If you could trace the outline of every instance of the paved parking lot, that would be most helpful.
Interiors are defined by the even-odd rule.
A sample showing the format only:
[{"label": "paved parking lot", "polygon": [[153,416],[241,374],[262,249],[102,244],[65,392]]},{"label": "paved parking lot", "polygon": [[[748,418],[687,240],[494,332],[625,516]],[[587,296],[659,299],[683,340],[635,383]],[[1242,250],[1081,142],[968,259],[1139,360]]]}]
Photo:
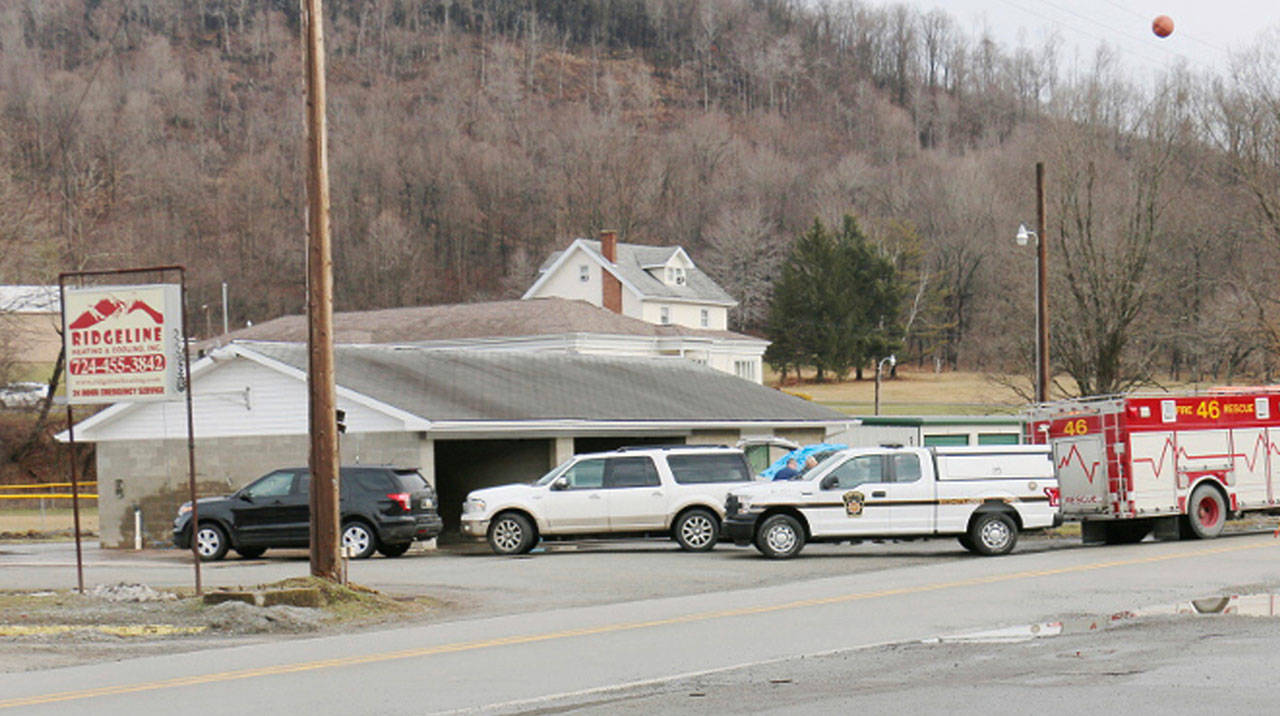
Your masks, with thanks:
[{"label": "paved parking lot", "polygon": [[[555,606],[583,606],[783,584],[827,577],[861,574],[919,564],[975,559],[950,538],[900,543],[889,542],[848,545],[809,544],[799,558],[786,561],[765,560],[755,549],[723,543],[710,553],[684,553],[668,540],[566,543],[553,543],[522,557],[497,557],[481,544],[454,545],[434,550],[416,550],[394,560],[380,557],[350,562],[349,580],[394,595],[427,595],[444,601],[463,613],[478,615],[518,613]],[[193,585],[194,573],[189,552],[174,549],[106,550],[84,545],[85,584],[143,583],[155,588]],[[75,556],[73,543],[0,543],[0,589],[63,589],[76,587]],[[303,550],[275,550],[254,561],[234,557],[200,566],[205,588],[262,584],[309,573],[308,553]],[[1080,548],[1077,539],[1024,535],[1017,550],[1021,553]]]}]

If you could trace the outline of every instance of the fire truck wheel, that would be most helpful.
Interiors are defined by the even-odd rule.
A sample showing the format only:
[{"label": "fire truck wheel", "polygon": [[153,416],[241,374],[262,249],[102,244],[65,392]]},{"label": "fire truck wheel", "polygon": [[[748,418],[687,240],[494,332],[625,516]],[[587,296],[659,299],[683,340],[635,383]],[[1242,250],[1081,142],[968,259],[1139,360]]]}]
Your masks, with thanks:
[{"label": "fire truck wheel", "polygon": [[987,556],[1003,555],[1012,551],[1017,541],[1017,530],[1015,522],[1006,512],[993,512],[980,513],[972,522],[968,535],[969,539],[974,545],[976,553]]},{"label": "fire truck wheel", "polygon": [[1220,492],[1209,484],[1202,484],[1193,491],[1188,507],[1188,522],[1194,536],[1199,539],[1213,539],[1222,533],[1227,515],[1225,502]]}]

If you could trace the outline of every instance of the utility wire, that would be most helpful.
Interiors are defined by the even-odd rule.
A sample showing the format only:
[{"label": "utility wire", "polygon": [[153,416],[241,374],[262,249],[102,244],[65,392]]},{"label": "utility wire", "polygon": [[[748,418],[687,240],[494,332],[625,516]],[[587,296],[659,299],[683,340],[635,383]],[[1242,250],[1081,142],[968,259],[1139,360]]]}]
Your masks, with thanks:
[{"label": "utility wire", "polygon": [[[1041,2],[1062,12],[1067,13],[1082,20],[1093,24],[1103,28],[1109,31],[1128,36],[1134,39],[1134,33],[1117,29],[1105,22],[1088,17],[1077,12],[1071,9],[1057,4],[1048,0],[1040,0]],[[1162,44],[1152,44],[1148,43],[1148,45],[1160,51],[1185,61],[1190,62],[1190,58],[1183,54],[1174,50],[1170,49]]]},{"label": "utility wire", "polygon": [[[1188,34],[1183,30],[1178,30],[1178,37],[1184,37],[1193,42],[1227,55],[1230,51],[1226,48],[1219,45],[1202,39],[1192,34]],[[1134,10],[1114,0],[1102,0],[1107,4],[1136,18],[1146,21],[1150,19]]]},{"label": "utility wire", "polygon": [[[1114,40],[1081,28],[1075,25],[1064,22],[1062,18],[1055,18],[1019,4],[1011,0],[1000,0],[1005,4],[1029,15],[1037,17],[1053,26],[1069,30],[1075,34],[1087,36],[1099,42],[1111,46],[1115,45]],[[1162,71],[1166,69],[1165,63],[1128,47],[1119,47],[1118,49],[1145,63],[1155,70]]]}]

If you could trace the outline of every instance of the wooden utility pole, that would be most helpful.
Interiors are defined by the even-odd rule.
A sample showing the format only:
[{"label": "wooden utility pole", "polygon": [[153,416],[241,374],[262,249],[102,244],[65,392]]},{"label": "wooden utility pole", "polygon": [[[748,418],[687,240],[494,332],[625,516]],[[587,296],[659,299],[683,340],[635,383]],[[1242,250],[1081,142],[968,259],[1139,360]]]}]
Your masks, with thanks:
[{"label": "wooden utility pole", "polygon": [[1049,326],[1047,284],[1047,240],[1045,226],[1044,162],[1037,162],[1036,167],[1038,276],[1037,281],[1037,390],[1036,401],[1042,403],[1048,400],[1050,375],[1049,366]]},{"label": "wooden utility pole", "polygon": [[332,330],[332,272],[328,175],[322,1],[302,0],[302,19],[305,44],[308,177],[307,185],[308,205],[308,310],[310,466],[310,563],[313,576],[336,582],[341,581],[339,551],[339,471]]}]

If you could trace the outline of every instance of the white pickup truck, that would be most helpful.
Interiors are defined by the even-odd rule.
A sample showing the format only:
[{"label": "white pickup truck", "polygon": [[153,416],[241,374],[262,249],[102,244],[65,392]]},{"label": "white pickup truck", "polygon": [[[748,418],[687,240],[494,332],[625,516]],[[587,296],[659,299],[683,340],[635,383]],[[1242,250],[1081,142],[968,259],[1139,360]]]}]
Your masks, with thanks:
[{"label": "white pickup truck", "polygon": [[796,479],[736,487],[726,498],[724,534],[740,546],[753,543],[766,557],[786,559],[797,554],[807,541],[851,541],[880,538],[908,539],[954,535],[966,549],[982,555],[1006,554],[1015,547],[1018,532],[1061,525],[1057,484],[1048,447],[1031,445],[941,448],[896,447],[856,448],[838,451]]}]

